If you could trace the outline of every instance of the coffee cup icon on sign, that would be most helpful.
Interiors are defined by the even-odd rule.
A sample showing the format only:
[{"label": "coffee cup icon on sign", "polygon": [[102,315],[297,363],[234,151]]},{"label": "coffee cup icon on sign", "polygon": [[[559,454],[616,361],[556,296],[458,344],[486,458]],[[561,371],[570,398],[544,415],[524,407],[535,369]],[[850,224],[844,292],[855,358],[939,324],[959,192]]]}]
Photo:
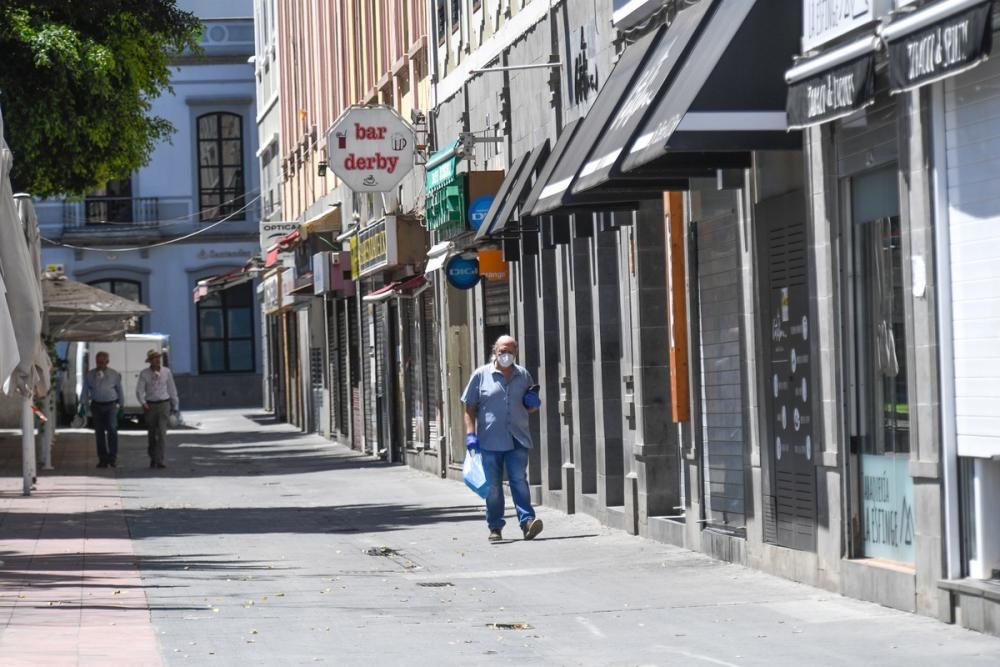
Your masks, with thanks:
[{"label": "coffee cup icon on sign", "polygon": [[338,149],[347,149],[347,142],[346,133],[342,132],[336,133]]},{"label": "coffee cup icon on sign", "polygon": [[363,185],[368,186],[374,186],[378,184],[375,178],[372,174],[367,175],[363,181]]},{"label": "coffee cup icon on sign", "polygon": [[391,138],[391,143],[393,150],[398,151],[404,150],[407,145],[407,141],[404,135],[398,133],[394,133]]}]

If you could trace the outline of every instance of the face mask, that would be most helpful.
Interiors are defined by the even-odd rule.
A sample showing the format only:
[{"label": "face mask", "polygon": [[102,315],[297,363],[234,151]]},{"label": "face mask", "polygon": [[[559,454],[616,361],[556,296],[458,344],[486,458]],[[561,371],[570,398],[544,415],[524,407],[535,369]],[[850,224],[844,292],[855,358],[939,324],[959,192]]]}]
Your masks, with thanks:
[{"label": "face mask", "polygon": [[497,360],[501,367],[506,368],[510,367],[514,362],[514,355],[510,353],[502,353],[497,356]]}]

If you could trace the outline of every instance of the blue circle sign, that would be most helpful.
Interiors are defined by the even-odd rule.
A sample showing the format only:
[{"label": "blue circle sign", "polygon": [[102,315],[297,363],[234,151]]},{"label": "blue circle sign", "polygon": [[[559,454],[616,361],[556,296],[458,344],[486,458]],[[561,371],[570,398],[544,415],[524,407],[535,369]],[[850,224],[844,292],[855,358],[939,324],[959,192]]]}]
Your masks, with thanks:
[{"label": "blue circle sign", "polygon": [[479,271],[479,263],[477,258],[467,258],[460,255],[456,255],[449,260],[445,267],[446,277],[449,284],[458,289],[470,289],[479,283],[481,277]]},{"label": "blue circle sign", "polygon": [[484,222],[487,214],[494,200],[494,195],[482,195],[474,200],[469,207],[467,215],[469,226],[474,230],[478,231]]}]

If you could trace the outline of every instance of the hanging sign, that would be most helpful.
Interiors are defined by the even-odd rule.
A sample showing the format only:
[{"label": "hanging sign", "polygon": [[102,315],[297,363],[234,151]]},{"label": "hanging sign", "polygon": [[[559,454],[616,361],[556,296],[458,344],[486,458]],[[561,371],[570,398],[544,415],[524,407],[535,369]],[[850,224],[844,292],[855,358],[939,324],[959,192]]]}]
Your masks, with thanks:
[{"label": "hanging sign", "polygon": [[846,116],[874,103],[875,95],[875,56],[873,50],[859,57],[789,84],[786,110],[789,129],[800,129]]},{"label": "hanging sign", "polygon": [[268,249],[289,233],[299,228],[299,223],[295,222],[271,221],[261,221],[259,229],[260,233],[260,247],[262,253],[266,253]]},{"label": "hanging sign", "polygon": [[491,281],[504,281],[508,280],[508,268],[501,249],[481,249],[479,252],[479,272],[482,277]]},{"label": "hanging sign", "polygon": [[481,278],[478,259],[465,257],[461,255],[457,255],[448,260],[445,268],[446,278],[449,284],[458,289],[466,290],[475,287],[479,282]]},{"label": "hanging sign", "polygon": [[[352,262],[356,261],[352,266],[352,276],[356,279],[397,263],[397,232],[396,217],[388,216],[377,221],[359,230],[356,236],[352,238],[351,248],[352,252]],[[357,272],[353,272],[356,265]]]},{"label": "hanging sign", "polygon": [[384,106],[360,106],[348,109],[333,125],[327,137],[327,152],[330,167],[349,188],[356,192],[390,192],[413,167],[416,141],[413,130],[392,108]]},{"label": "hanging sign", "polygon": [[494,200],[495,196],[491,194],[478,196],[469,207],[467,216],[469,225],[473,230],[479,230],[486,218],[488,212]]},{"label": "hanging sign", "polygon": [[958,73],[977,65],[988,57],[992,46],[991,0],[986,0],[968,9],[942,17],[941,5],[931,5],[894,22],[883,29],[883,37],[888,46],[890,89],[892,93],[907,91]]}]

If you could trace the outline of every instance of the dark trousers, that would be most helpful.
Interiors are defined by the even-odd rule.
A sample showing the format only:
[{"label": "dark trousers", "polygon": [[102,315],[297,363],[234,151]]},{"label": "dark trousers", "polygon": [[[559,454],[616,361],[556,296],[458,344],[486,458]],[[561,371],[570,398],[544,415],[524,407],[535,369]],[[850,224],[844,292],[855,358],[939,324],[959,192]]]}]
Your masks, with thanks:
[{"label": "dark trousers", "polygon": [[91,408],[98,458],[101,463],[113,463],[117,461],[118,445],[118,429],[117,408],[115,403],[105,403],[91,402]]},{"label": "dark trousers", "polygon": [[166,435],[171,405],[169,401],[149,402],[149,408],[144,415],[147,428],[148,446],[148,452],[151,463],[160,464],[164,463],[164,456],[166,441]]}]

